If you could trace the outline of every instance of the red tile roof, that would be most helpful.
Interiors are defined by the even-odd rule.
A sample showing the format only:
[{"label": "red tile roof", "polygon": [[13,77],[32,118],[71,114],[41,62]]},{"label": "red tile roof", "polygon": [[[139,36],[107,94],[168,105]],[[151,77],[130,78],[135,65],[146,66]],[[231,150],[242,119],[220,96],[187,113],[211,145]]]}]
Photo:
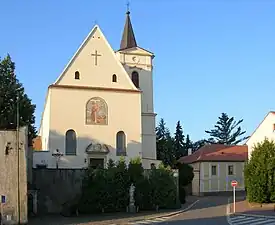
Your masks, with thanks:
[{"label": "red tile roof", "polygon": [[241,145],[229,146],[221,144],[212,144],[210,145],[206,145],[202,147],[197,151],[190,155],[183,157],[178,160],[179,162],[188,164],[201,161],[228,161],[232,162],[237,161],[241,161],[239,162],[246,161],[248,158],[248,147],[245,145]]}]

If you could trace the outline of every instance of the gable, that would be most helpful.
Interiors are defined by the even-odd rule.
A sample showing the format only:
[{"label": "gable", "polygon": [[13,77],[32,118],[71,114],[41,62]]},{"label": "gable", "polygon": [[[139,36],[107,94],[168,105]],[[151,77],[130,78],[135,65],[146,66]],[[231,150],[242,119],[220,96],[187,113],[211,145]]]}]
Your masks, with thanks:
[{"label": "gable", "polygon": [[128,54],[138,55],[149,56],[154,57],[154,54],[151,52],[144,49],[140,47],[136,47],[128,49],[118,51],[118,52]]},{"label": "gable", "polygon": [[275,140],[275,133],[273,129],[274,129],[275,119],[275,112],[269,112],[258,126],[251,135],[249,139],[246,142],[247,145],[253,145],[264,140],[264,138],[269,138],[267,139]]},{"label": "gable", "polygon": [[[97,87],[110,88],[129,89],[136,90],[136,88],[129,77],[127,73],[121,64],[116,57],[114,52],[104,36],[102,32],[98,26],[95,26],[93,29],[72,58],[60,76],[55,83],[55,85],[64,85]],[[77,71],[79,74],[79,79],[75,79],[75,74]],[[113,75],[116,75],[117,79],[117,82],[113,82]]]}]

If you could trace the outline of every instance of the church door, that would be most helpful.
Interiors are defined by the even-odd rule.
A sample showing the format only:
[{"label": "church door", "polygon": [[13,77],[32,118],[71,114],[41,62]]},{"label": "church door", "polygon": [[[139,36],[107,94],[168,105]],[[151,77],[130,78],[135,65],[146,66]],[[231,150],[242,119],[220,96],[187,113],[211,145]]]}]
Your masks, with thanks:
[{"label": "church door", "polygon": [[104,159],[102,158],[90,158],[90,162],[89,162],[91,167],[94,169],[99,169],[99,168],[103,169],[104,167]]}]

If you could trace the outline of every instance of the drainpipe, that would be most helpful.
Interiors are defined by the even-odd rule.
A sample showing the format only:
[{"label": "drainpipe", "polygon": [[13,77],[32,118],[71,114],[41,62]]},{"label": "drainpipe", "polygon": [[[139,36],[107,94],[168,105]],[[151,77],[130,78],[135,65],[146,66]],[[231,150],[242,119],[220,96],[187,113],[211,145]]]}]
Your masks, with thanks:
[{"label": "drainpipe", "polygon": [[201,182],[201,172],[200,174],[201,168],[201,162],[199,162],[199,196],[201,196],[201,184],[200,186]]}]

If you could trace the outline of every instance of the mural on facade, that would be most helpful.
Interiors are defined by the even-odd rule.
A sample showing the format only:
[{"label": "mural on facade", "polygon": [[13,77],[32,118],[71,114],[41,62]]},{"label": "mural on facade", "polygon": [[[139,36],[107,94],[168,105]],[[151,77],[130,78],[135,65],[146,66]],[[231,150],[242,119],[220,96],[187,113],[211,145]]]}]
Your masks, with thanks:
[{"label": "mural on facade", "polygon": [[98,97],[93,97],[95,98],[91,98],[87,103],[86,108],[86,124],[99,125],[107,125],[108,123],[108,108],[106,103],[103,99]]}]

